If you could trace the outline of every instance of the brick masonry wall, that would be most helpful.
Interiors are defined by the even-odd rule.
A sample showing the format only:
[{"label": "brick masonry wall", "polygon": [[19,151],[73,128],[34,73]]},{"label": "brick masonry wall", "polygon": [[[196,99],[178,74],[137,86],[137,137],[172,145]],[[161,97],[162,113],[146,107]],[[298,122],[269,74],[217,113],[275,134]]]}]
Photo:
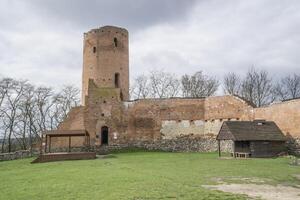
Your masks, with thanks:
[{"label": "brick masonry wall", "polygon": [[[139,141],[177,140],[179,137],[186,136],[190,137],[197,136],[215,138],[223,122],[227,120],[234,120],[247,119],[251,114],[248,104],[243,101],[232,96],[227,96],[207,98],[182,98],[160,99],[147,99],[130,102],[121,102],[119,98],[119,89],[110,88],[100,88],[96,86],[92,80],[90,80],[89,91],[89,95],[87,98],[86,106],[71,112],[70,115],[77,115],[77,117],[69,117],[59,128],[77,129],[78,125],[75,121],[81,122],[83,117],[83,127],[88,130],[91,137],[91,145],[101,145],[101,127],[105,126],[109,127],[109,144],[114,145],[134,142]],[[61,139],[56,139],[61,141],[61,143],[57,142],[58,145],[52,147],[57,147],[61,144],[67,145],[67,140]],[[81,143],[71,140],[76,145]],[[211,118],[216,114],[216,118]]]},{"label": "brick masonry wall", "polygon": [[[166,150],[171,148],[168,144],[175,144],[173,140],[178,140],[179,137],[188,136],[203,136],[216,137],[223,122],[229,120],[244,120],[263,119],[275,121],[284,133],[295,138],[299,135],[299,112],[300,100],[295,100],[281,103],[261,108],[253,108],[243,100],[233,96],[211,97],[204,99],[183,99],[179,98],[169,99],[149,99],[130,102],[121,102],[118,95],[119,89],[102,89],[94,85],[90,87],[90,94],[87,106],[78,108],[71,112],[70,115],[75,115],[70,117],[60,126],[69,129],[84,128],[88,130],[91,135],[91,145],[100,145],[101,134],[101,126],[109,126],[109,145],[127,144],[148,141],[157,142],[151,146],[166,144]],[[300,144],[298,139],[293,142],[288,143],[290,151],[296,151]],[[80,140],[77,142],[72,140],[73,146],[80,146]],[[157,143],[158,140],[165,141],[161,143]],[[67,146],[67,141],[62,143]],[[56,147],[60,147],[59,143]]]},{"label": "brick masonry wall", "polygon": [[88,32],[84,34],[83,61],[82,88],[82,105],[85,105],[85,96],[89,95],[88,90],[89,80],[92,79],[96,86],[106,88],[115,88],[115,74],[118,73],[119,75],[119,86],[124,100],[129,100],[129,61],[128,38],[128,32],[126,29],[117,27],[110,26],[106,26],[98,29],[93,29]]},{"label": "brick masonry wall", "polygon": [[279,103],[275,103],[271,105],[265,107],[257,108],[254,109],[255,113],[255,119],[264,119],[272,121],[274,121],[283,132],[288,138],[287,146],[290,154],[300,155],[300,99],[293,99],[295,100],[291,100]]},{"label": "brick masonry wall", "polygon": [[275,103],[271,105],[265,107],[257,108],[254,109],[255,113],[255,119],[264,119],[272,121],[274,121],[285,134],[289,136],[296,137],[300,137],[300,125],[299,127],[300,121],[300,99],[296,99],[294,100],[287,101],[280,103]]}]

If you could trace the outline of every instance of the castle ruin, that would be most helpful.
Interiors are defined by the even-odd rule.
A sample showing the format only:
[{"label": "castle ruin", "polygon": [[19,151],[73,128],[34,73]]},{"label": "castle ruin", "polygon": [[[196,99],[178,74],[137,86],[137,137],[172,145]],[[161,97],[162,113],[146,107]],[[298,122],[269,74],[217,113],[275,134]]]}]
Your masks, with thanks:
[{"label": "castle ruin", "polygon": [[[131,147],[171,151],[217,151],[216,137],[223,122],[229,120],[252,121],[258,119],[263,119],[275,122],[284,133],[291,138],[290,149],[296,152],[300,142],[300,99],[296,99],[274,104],[264,107],[256,108],[240,97],[227,95],[202,98],[181,98],[129,100],[129,66],[128,33],[127,29],[111,26],[106,26],[91,30],[84,34],[83,61],[82,88],[82,106],[73,108],[66,119],[59,126],[59,130],[86,130],[90,136],[90,145],[94,148],[115,149]],[[68,141],[63,138],[58,138],[52,141],[53,148],[59,148],[67,145]],[[81,146],[84,141],[79,138],[72,139],[73,146]]]}]

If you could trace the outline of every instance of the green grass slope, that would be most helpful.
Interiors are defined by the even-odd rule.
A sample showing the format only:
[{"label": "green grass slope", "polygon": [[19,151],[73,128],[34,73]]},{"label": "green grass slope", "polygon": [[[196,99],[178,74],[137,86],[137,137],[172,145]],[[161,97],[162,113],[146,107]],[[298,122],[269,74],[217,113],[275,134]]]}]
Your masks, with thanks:
[{"label": "green grass slope", "polygon": [[200,186],[207,184],[216,184],[215,180],[219,178],[230,181],[238,181],[244,178],[258,178],[266,181],[270,184],[275,184],[282,183],[290,185],[300,184],[294,177],[295,174],[300,174],[300,168],[296,166],[290,166],[288,158],[266,159],[219,159],[215,153],[173,153],[151,152],[136,152],[134,153],[116,153],[110,158],[81,161],[73,161],[57,162],[37,164],[29,164],[33,159],[27,159],[12,161],[0,162],[0,200],[20,199],[29,200],[41,199],[45,200],[52,199],[87,199],[91,200],[96,199],[109,199],[113,200],[126,199],[133,199],[137,200],[150,199],[197,199],[201,200],[234,199],[245,199],[245,197],[217,191],[208,190]]}]

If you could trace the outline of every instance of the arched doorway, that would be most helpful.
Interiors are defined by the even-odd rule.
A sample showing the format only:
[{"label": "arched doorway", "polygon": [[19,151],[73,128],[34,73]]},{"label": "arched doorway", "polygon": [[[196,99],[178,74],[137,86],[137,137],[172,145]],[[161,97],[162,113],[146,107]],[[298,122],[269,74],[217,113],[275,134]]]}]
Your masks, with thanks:
[{"label": "arched doorway", "polygon": [[107,126],[103,126],[101,129],[101,145],[107,145],[108,143],[108,127]]}]

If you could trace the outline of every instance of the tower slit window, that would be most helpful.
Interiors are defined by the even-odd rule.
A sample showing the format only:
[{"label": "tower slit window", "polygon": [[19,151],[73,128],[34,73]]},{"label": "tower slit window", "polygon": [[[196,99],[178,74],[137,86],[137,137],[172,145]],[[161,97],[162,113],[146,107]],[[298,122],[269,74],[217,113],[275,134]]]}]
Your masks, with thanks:
[{"label": "tower slit window", "polygon": [[115,79],[114,77],[115,84],[115,88],[119,88],[120,84],[119,82],[120,82],[119,78],[120,80],[120,76],[119,73],[115,73]]},{"label": "tower slit window", "polygon": [[94,45],[93,49],[93,53],[96,53],[96,47]]},{"label": "tower slit window", "polygon": [[114,39],[114,46],[117,47],[118,45],[118,41],[116,37]]}]

